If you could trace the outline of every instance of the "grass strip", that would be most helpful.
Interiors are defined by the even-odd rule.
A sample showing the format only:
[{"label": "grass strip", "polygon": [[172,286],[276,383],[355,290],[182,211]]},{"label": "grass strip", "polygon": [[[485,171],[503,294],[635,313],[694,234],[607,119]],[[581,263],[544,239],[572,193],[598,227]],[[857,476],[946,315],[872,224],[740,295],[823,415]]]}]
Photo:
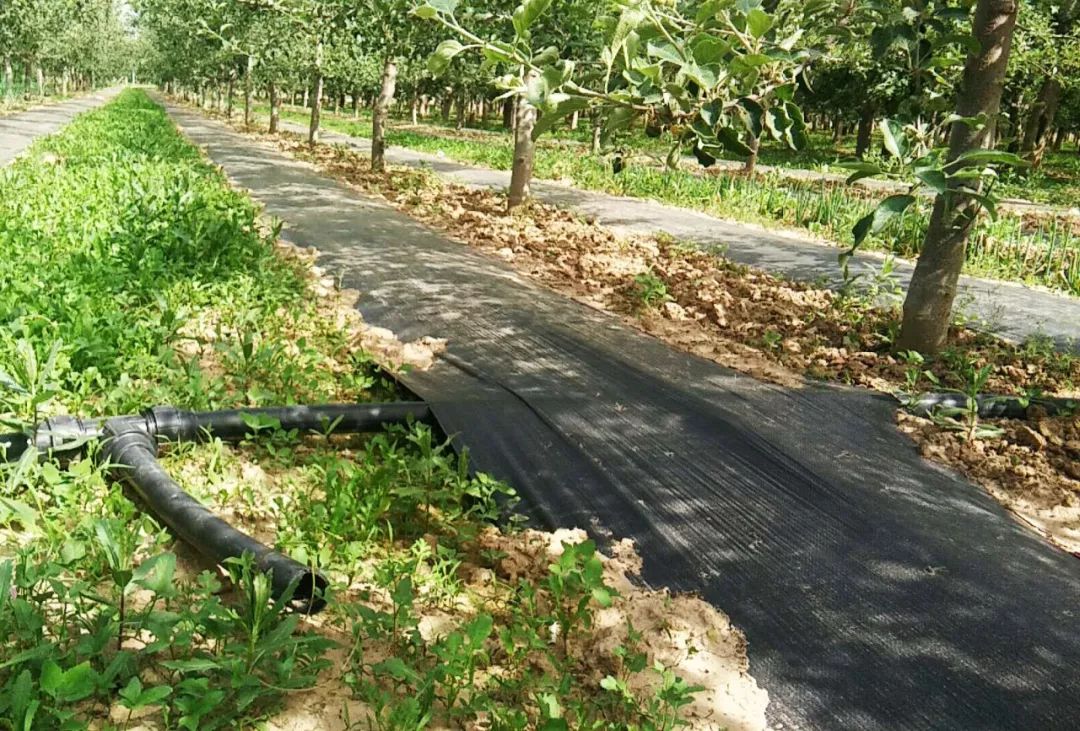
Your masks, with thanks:
[{"label": "grass strip", "polygon": [[[883,195],[833,182],[793,180],[774,173],[751,177],[735,174],[704,175],[688,170],[667,171],[639,159],[632,161],[617,175],[606,157],[567,151],[564,147],[552,144],[538,146],[534,172],[540,179],[567,180],[578,188],[623,196],[651,199],[737,221],[805,230],[843,246],[850,245],[852,228]],[[994,221],[984,216],[973,231],[967,253],[967,273],[1037,285],[1080,296],[1080,225],[1067,217],[1002,215]],[[509,139],[501,136],[489,141],[427,133],[404,129],[388,131],[387,144],[445,156],[450,159],[499,170],[510,170],[513,156]],[[912,259],[919,256],[932,202],[922,200],[885,231],[863,243],[865,247]],[[1003,195],[1022,195],[1046,187],[1061,186],[1061,176],[1042,174],[1032,180],[1006,176]],[[322,119],[328,129],[357,137],[371,137],[370,121],[329,115]],[[284,109],[282,118],[296,122],[307,122],[306,113]],[[1076,202],[1066,194],[1066,203]]]}]

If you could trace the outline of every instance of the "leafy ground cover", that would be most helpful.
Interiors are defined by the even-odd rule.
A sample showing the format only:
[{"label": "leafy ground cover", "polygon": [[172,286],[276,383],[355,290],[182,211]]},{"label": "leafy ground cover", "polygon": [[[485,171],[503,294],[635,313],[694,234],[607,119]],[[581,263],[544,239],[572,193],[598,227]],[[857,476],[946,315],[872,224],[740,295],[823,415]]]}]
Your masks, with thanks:
[{"label": "leafy ground cover", "polygon": [[[242,559],[223,568],[207,566],[128,500],[92,457],[65,464],[28,458],[0,468],[0,717],[17,729],[412,728],[478,727],[568,729],[763,728],[766,697],[747,675],[744,639],[723,615],[698,600],[642,590],[629,581],[638,563],[629,544],[616,544],[608,559],[581,532],[541,533],[494,525],[512,503],[511,488],[476,474],[426,427],[401,427],[367,438],[285,433],[273,422],[251,422],[251,437],[236,448],[219,443],[172,446],[163,463],[185,488],[231,523],[325,572],[333,586],[327,611],[306,619],[269,600],[269,581]],[[160,402],[191,408],[397,398],[397,389],[364,348],[394,361],[429,362],[435,342],[403,344],[363,326],[350,301],[299,252],[280,242],[249,199],[234,191],[141,91],[126,91],[109,105],[81,117],[0,173],[0,372],[0,417],[9,431],[56,413],[125,414]]]},{"label": "leafy ground cover", "polygon": [[[824,179],[795,180],[775,172],[751,177],[718,168],[703,174],[697,169],[664,170],[653,157],[627,155],[625,168],[616,175],[607,156],[568,153],[563,143],[552,141],[538,145],[534,171],[538,178],[565,181],[579,188],[626,196],[652,199],[733,220],[805,230],[822,239],[850,247],[852,226],[876,206],[880,192]],[[966,270],[973,274],[1040,285],[1080,296],[1080,221],[1071,216],[1040,213],[1015,214],[1003,212],[995,219],[983,216],[970,238]],[[491,143],[490,133],[409,129],[391,129],[387,134],[387,143],[499,170],[509,170],[512,163],[512,145]],[[862,246],[908,258],[918,257],[925,234],[932,201],[922,199],[885,230],[868,238]],[[1063,180],[1062,185],[1071,185],[1076,176],[1053,174],[1051,166],[1031,179],[1007,178],[1004,194],[1040,189],[1042,179]],[[370,137],[370,121],[328,115],[322,122],[328,128],[351,136]],[[297,122],[307,121],[305,114],[286,111],[282,117]]]},{"label": "leafy ground cover", "polygon": [[[894,394],[944,390],[965,394],[990,391],[1030,398],[1041,395],[1080,396],[1080,357],[1059,351],[1038,337],[1018,347],[955,325],[949,348],[931,362],[914,352],[892,351],[899,324],[898,309],[878,306],[882,299],[899,294],[885,267],[867,293],[835,292],[785,280],[724,260],[721,251],[707,251],[666,238],[624,239],[569,212],[534,202],[522,211],[507,215],[503,195],[447,183],[425,169],[398,168],[385,175],[369,172],[365,157],[346,147],[319,146],[313,150],[296,136],[284,135],[278,143],[296,157],[314,161],[330,173],[384,199],[463,242],[494,254],[519,270],[583,302],[622,315],[627,322],[692,353],[785,385],[800,388],[806,378],[837,381]],[[902,415],[899,420],[928,456],[966,472],[1020,516],[1069,550],[1080,551],[1079,417],[1073,413],[1051,418],[1033,407],[1030,421],[984,420],[971,408],[926,419]]]}]

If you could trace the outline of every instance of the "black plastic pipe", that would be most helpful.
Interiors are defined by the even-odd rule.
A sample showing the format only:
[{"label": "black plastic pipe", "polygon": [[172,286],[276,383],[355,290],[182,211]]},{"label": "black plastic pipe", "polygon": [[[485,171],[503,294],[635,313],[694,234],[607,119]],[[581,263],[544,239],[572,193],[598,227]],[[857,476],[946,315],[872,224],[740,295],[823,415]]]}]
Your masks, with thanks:
[{"label": "black plastic pipe", "polygon": [[[999,418],[1022,419],[1027,418],[1029,408],[1034,407],[1042,408],[1046,414],[1051,416],[1076,412],[1080,409],[1080,399],[1056,398],[1037,398],[1023,399],[1019,397],[987,394],[978,394],[975,398],[978,417],[983,418]],[[941,410],[957,410],[966,411],[969,407],[967,395],[955,393],[928,393],[905,401],[905,408],[916,415],[929,416]]]},{"label": "black plastic pipe", "polygon": [[259,571],[270,571],[273,597],[280,598],[292,587],[291,608],[313,614],[325,606],[326,579],[310,568],[261,543],[217,517],[187,493],[168,475],[157,460],[159,440],[172,441],[241,440],[253,431],[244,416],[278,420],[282,429],[324,433],[359,433],[376,431],[387,425],[415,422],[433,423],[431,412],[425,403],[405,402],[385,404],[349,404],[250,409],[209,412],[185,411],[166,406],[156,407],[138,415],[99,419],[83,419],[63,415],[46,420],[29,434],[0,435],[0,444],[7,444],[6,459],[19,459],[31,446],[45,456],[69,458],[82,453],[90,442],[101,441],[101,456],[109,462],[114,476],[128,486],[155,517],[203,556],[217,565],[250,552]]},{"label": "black plastic pipe", "polygon": [[429,408],[422,402],[395,402],[383,404],[341,404],[240,409],[208,412],[192,412],[165,406],[154,407],[138,415],[91,419],[62,415],[47,419],[30,432],[0,435],[0,446],[6,446],[6,460],[15,461],[32,445],[42,457],[70,458],[80,455],[89,443],[102,439],[107,421],[125,421],[125,430],[137,429],[167,441],[188,441],[199,442],[214,438],[230,441],[241,440],[254,431],[244,417],[276,419],[283,430],[290,431],[349,434],[375,431],[388,424],[403,424],[412,421],[433,423]]}]

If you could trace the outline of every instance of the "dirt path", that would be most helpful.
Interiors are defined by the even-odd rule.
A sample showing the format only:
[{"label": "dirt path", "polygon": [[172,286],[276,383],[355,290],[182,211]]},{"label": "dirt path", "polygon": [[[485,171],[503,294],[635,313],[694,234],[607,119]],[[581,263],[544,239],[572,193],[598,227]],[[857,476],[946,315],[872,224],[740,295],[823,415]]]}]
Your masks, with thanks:
[{"label": "dirt path", "polygon": [[1080,711],[1080,638],[1074,630],[1080,562],[1029,533],[980,489],[923,461],[893,423],[894,404],[865,392],[809,384],[796,390],[770,386],[679,352],[620,326],[616,320],[527,282],[501,263],[441,237],[392,209],[190,110],[170,109],[182,129],[274,215],[284,219],[289,240],[321,250],[320,264],[363,293],[359,306],[366,320],[410,340],[427,335],[449,338],[444,360],[429,372],[410,374],[407,384],[432,404],[444,428],[470,449],[471,465],[514,483],[538,523],[586,527],[595,537],[628,536],[636,540],[645,561],[643,576],[650,585],[693,591],[728,613],[747,634],[752,673],[770,694],[770,721],[786,729],[1070,728]]},{"label": "dirt path", "polygon": [[[554,182],[538,181],[533,186],[533,194],[544,202],[577,210],[619,233],[647,235],[662,231],[681,240],[722,247],[728,259],[801,281],[839,284],[841,279],[837,261],[838,247],[806,236],[722,220],[703,213],[636,198],[628,198],[580,190]],[[1018,343],[1035,334],[1051,337],[1059,347],[1080,351],[1080,299],[1020,284],[963,276],[956,308],[972,321],[971,325]],[[387,160],[395,164],[428,167],[443,176],[463,184],[501,189],[509,185],[509,172],[474,167],[435,155],[397,147],[387,150]],[[884,256],[873,252],[860,252],[852,262],[851,271],[869,280],[881,267]],[[370,141],[326,130],[321,133],[323,142],[348,145],[369,151]],[[914,268],[913,263],[896,261],[896,284],[906,288]],[[302,126],[283,122],[283,129],[306,133]]]},{"label": "dirt path", "polygon": [[19,155],[37,139],[56,132],[82,112],[97,108],[120,92],[120,88],[112,88],[67,101],[5,116],[0,116],[0,166],[5,165]]}]

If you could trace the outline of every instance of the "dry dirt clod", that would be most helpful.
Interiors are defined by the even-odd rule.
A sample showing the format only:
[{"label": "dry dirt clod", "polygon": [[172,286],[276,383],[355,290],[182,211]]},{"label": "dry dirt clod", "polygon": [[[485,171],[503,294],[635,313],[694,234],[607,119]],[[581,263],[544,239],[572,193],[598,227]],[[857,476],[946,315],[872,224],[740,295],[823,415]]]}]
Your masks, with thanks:
[{"label": "dry dirt clod", "polygon": [[1016,442],[1021,445],[1029,447],[1037,451],[1044,449],[1047,444],[1047,438],[1042,434],[1026,425],[1020,425],[1016,431]]}]

